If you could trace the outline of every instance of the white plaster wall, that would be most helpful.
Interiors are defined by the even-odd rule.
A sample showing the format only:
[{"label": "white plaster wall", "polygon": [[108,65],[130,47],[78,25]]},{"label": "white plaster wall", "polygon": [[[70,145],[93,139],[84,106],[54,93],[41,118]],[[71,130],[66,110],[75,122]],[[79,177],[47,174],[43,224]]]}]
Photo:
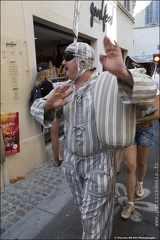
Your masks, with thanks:
[{"label": "white plaster wall", "polygon": [[148,59],[151,60],[153,59],[153,55],[154,53],[158,53],[159,35],[159,27],[157,26],[153,27],[140,28],[134,29],[134,51],[133,55],[139,57],[143,57]]},{"label": "white plaster wall", "polygon": [[152,60],[153,58],[153,54],[159,52],[158,48],[159,42],[159,26],[157,25],[145,26],[145,10],[150,1],[147,3],[141,4],[142,1],[140,1],[136,3],[139,4],[139,9],[142,9],[136,14],[135,15],[135,22],[133,31],[134,35],[134,47],[133,56],[135,56],[143,58],[147,58],[148,60]]},{"label": "white plaster wall", "polygon": [[[45,151],[44,138],[41,132],[41,126],[33,120],[29,112],[29,106],[28,104],[29,94],[31,87],[30,82],[31,84],[31,73],[34,69],[34,65],[29,67],[29,58],[34,56],[34,50],[32,47],[32,55],[28,57],[28,45],[26,37],[26,30],[25,26],[24,19],[23,5],[21,1],[1,1],[1,8],[2,12],[1,19],[3,24],[1,26],[1,54],[1,76],[1,113],[14,112],[19,112],[19,120],[20,142],[20,152],[6,157],[8,168],[9,177],[11,178],[18,175],[24,175],[28,171],[42,163],[45,159]],[[12,80],[9,71],[10,61],[15,61],[18,68],[18,74],[17,78],[18,86],[18,94],[13,89]],[[10,45],[6,47],[6,43],[10,43],[11,42],[16,43],[16,46],[11,47]]]},{"label": "white plaster wall", "polygon": [[124,12],[119,8],[118,7],[117,14],[117,40],[120,47],[124,49],[126,53],[125,58],[126,56],[127,55],[132,55],[133,51],[133,23],[134,19],[127,16],[125,12]]},{"label": "white plaster wall", "polygon": [[143,9],[138,13],[135,15],[135,19],[134,28],[139,27],[144,27],[145,21],[145,8]]}]

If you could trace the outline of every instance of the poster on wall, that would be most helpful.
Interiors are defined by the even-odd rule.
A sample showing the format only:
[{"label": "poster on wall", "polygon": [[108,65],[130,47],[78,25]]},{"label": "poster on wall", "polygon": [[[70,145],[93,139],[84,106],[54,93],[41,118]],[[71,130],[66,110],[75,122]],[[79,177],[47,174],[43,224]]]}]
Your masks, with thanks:
[{"label": "poster on wall", "polygon": [[[20,38],[15,33],[14,37],[8,36],[2,36],[1,39],[1,71],[2,75],[1,80],[1,88],[6,90],[1,92],[1,102],[3,102],[3,109],[5,109],[5,106],[10,105],[11,101],[14,106],[15,104],[20,104],[26,100],[28,103],[28,91],[24,90],[30,89],[29,70],[28,55],[28,51],[27,42]],[[6,94],[7,91],[10,94]]]},{"label": "poster on wall", "polygon": [[20,152],[19,132],[19,113],[17,112],[13,112],[9,113],[1,113],[0,116],[0,125],[2,132],[5,148],[5,154],[6,156]]}]

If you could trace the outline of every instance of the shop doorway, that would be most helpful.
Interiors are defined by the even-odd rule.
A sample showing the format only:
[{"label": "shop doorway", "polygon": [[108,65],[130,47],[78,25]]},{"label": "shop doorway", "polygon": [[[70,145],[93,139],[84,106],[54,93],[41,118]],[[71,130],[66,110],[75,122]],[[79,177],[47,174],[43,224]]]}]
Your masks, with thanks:
[{"label": "shop doorway", "polygon": [[[47,62],[52,61],[52,64],[56,66],[56,68],[59,68],[62,62],[63,54],[66,47],[73,42],[74,37],[72,32],[64,31],[58,29],[52,26],[49,26],[52,24],[47,25],[46,20],[44,25],[42,22],[34,21],[34,30],[35,42],[36,58],[37,64],[42,61],[46,61]],[[82,37],[78,37],[78,41],[86,42],[90,45],[90,41]]]}]

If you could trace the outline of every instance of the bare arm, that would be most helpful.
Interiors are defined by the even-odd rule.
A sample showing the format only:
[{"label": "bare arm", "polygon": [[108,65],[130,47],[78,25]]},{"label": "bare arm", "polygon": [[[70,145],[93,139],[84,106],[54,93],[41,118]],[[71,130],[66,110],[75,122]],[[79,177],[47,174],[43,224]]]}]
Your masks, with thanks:
[{"label": "bare arm", "polygon": [[143,119],[138,119],[137,123],[138,122],[141,122],[139,123],[144,122],[148,122],[149,124],[150,121],[157,120],[160,118],[160,110],[159,105],[160,99],[160,95],[157,95],[155,98],[155,99],[152,105],[154,107],[158,107],[158,110],[155,112],[149,115],[142,118]]}]

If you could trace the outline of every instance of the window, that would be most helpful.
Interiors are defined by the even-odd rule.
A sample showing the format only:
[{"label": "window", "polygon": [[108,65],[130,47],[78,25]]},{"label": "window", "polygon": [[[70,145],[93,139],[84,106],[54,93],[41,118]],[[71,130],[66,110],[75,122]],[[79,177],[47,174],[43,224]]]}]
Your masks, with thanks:
[{"label": "window", "polygon": [[130,1],[126,0],[124,0],[124,6],[129,12],[130,10]]},{"label": "window", "polygon": [[160,23],[159,18],[159,1],[155,0],[157,1],[154,1],[152,0],[150,4],[146,7],[145,14],[145,23],[146,25],[150,25],[159,24]]}]

